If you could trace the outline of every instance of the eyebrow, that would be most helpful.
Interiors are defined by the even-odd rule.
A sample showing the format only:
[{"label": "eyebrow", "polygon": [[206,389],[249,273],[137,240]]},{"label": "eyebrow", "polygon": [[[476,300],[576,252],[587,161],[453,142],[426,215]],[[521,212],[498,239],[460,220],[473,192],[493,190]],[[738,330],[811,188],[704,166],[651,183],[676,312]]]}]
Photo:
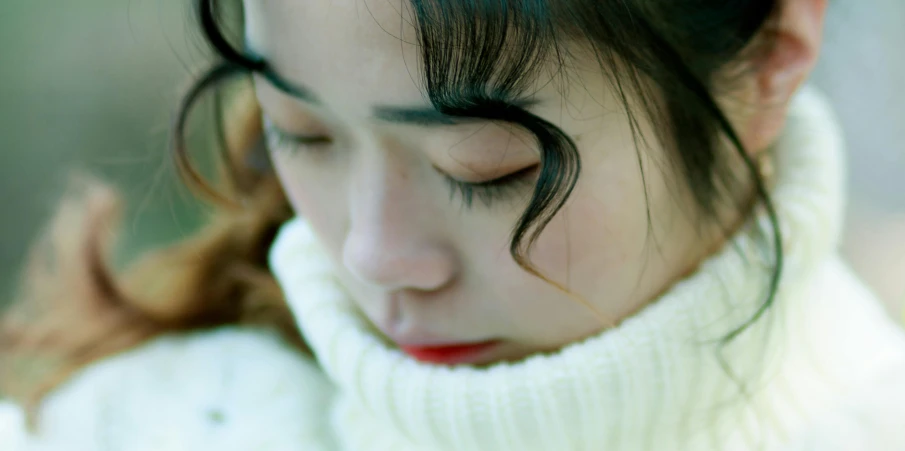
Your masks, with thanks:
[{"label": "eyebrow", "polygon": [[[422,106],[410,107],[388,106],[376,106],[373,111],[373,116],[382,121],[392,123],[425,126],[446,126],[462,124],[470,119],[446,114],[432,107]],[[268,67],[261,75],[279,90],[303,102],[317,106],[324,106],[324,104],[316,94],[309,88],[285,80]]]},{"label": "eyebrow", "polygon": [[[431,106],[415,106],[411,107],[389,106],[378,106],[373,108],[373,115],[376,119],[386,122],[399,124],[423,126],[430,127],[459,125],[482,120],[481,118],[473,118],[447,114]],[[288,81],[277,74],[272,68],[270,64],[264,64],[265,69],[260,74],[279,90],[301,101],[317,106],[324,106],[324,104],[316,94],[310,88]],[[513,106],[520,108],[528,107],[538,102],[532,100],[516,101]]]},{"label": "eyebrow", "polygon": [[445,126],[461,124],[465,122],[470,122],[469,118],[448,115],[432,107],[401,107],[379,106],[374,108],[374,117],[385,122],[426,126]]}]

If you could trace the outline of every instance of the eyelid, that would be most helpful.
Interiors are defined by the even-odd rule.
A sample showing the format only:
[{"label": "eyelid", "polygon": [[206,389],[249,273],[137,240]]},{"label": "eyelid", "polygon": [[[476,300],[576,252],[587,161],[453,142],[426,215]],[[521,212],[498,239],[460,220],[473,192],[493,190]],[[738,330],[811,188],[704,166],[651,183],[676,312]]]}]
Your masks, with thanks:
[{"label": "eyelid", "polygon": [[535,185],[537,174],[540,168],[540,164],[536,164],[488,181],[475,183],[458,180],[440,171],[448,185],[452,196],[458,194],[466,207],[472,207],[475,198],[483,202],[485,206],[490,207],[498,200],[510,200],[520,193],[525,193],[529,186]]},{"label": "eyelid", "polygon": [[520,169],[509,172],[504,175],[483,181],[473,181],[460,179],[451,175],[439,168],[435,167],[436,170],[455,182],[468,185],[475,187],[483,187],[508,183],[525,177],[538,170],[540,165],[538,163],[526,166]]},{"label": "eyelid", "polygon": [[283,130],[271,120],[265,116],[263,124],[265,133],[273,135],[282,140],[285,140],[300,144],[309,145],[320,145],[332,143],[333,139],[329,136],[325,134],[319,135],[303,135],[291,133]]},{"label": "eyelid", "polygon": [[508,183],[527,177],[538,171],[540,167],[540,163],[537,163],[524,168],[490,180],[482,182],[471,183],[472,185],[479,186],[483,186],[496,185]]}]

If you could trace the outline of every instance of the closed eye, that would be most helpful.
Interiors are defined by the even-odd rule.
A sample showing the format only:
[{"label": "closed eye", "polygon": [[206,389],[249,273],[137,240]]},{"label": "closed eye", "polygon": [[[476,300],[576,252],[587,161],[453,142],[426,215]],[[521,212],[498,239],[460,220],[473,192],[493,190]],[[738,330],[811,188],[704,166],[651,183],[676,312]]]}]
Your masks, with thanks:
[{"label": "closed eye", "polygon": [[[510,201],[527,193],[535,184],[540,164],[534,164],[523,169],[489,180],[477,182],[466,181],[456,178],[439,168],[434,167],[443,177],[450,189],[450,198],[458,196],[466,207],[471,208],[476,197],[487,207],[503,201]],[[264,131],[271,149],[292,152],[316,151],[333,145],[334,141],[331,136],[319,134],[307,135],[287,132],[281,129],[271,121],[264,119]]]},{"label": "closed eye", "polygon": [[281,129],[268,119],[264,120],[264,133],[274,149],[299,150],[304,147],[321,147],[333,144],[333,138],[324,134],[314,134],[310,135],[287,132]]},{"label": "closed eye", "polygon": [[487,208],[500,201],[511,200],[526,193],[528,189],[534,186],[540,167],[539,163],[517,171],[488,181],[476,182],[466,182],[455,178],[441,171],[451,191],[451,197],[458,194],[466,207],[472,207],[476,196]]}]

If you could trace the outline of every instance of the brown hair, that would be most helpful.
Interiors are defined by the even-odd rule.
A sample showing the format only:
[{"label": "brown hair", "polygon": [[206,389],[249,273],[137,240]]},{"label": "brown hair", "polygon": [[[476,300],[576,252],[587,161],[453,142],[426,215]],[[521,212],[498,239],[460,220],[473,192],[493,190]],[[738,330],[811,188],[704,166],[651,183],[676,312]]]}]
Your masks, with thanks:
[{"label": "brown hair", "polygon": [[[519,265],[550,283],[529,264],[527,250],[566,201],[579,178],[581,163],[575,142],[558,127],[514,103],[551,59],[567,68],[571,58],[563,39],[579,36],[589,47],[621,98],[633,131],[638,133],[636,108],[651,118],[673,154],[669,165],[690,190],[701,218],[716,220],[717,205],[732,201],[742,211],[749,204],[740,200],[747,183],[730,169],[730,157],[744,163],[755,192],[767,210],[773,231],[771,245],[776,259],[765,298],[755,315],[721,339],[725,345],[764,314],[771,305],[782,273],[781,232],[763,179],[713,94],[723,68],[744,58],[779,9],[779,0],[746,0],[727,8],[725,2],[625,1],[586,0],[529,2],[520,7],[493,1],[412,0],[410,13],[417,27],[425,94],[433,107],[446,115],[514,124],[534,134],[541,157],[541,171],[530,202],[513,229],[509,252]],[[194,0],[202,31],[220,61],[186,95],[174,133],[177,166],[187,181],[223,206],[196,238],[146,256],[117,278],[105,263],[117,200],[110,190],[90,183],[80,196],[65,201],[44,243],[36,247],[27,270],[22,293],[0,326],[0,390],[34,410],[41,397],[84,364],[137,345],[159,334],[234,324],[263,323],[277,327],[300,348],[305,348],[265,260],[278,226],[292,215],[275,177],[266,168],[259,109],[249,89],[240,92],[228,115],[223,170],[216,187],[209,187],[191,165],[181,139],[188,112],[203,91],[234,75],[258,75],[290,95],[294,91],[263,57],[242,46],[233,46],[222,22],[233,4],[215,0]],[[471,202],[471,191],[462,190],[462,199]],[[646,169],[639,154],[639,169],[644,179]],[[631,96],[638,96],[638,109],[629,104]]]},{"label": "brown hair", "polygon": [[[25,406],[33,428],[40,400],[86,364],[132,348],[156,336],[233,324],[252,324],[276,326],[290,342],[307,351],[287,309],[278,286],[266,267],[266,253],[280,224],[290,217],[291,212],[274,174],[250,164],[224,164],[216,187],[217,191],[239,201],[238,205],[224,204],[195,236],[178,244],[146,254],[120,274],[115,274],[107,260],[113,242],[119,201],[114,191],[96,180],[77,175],[49,227],[30,252],[17,296],[0,320],[0,393]],[[225,114],[224,161],[244,162],[265,158],[259,108],[247,84],[234,98]],[[184,147],[178,137],[174,149],[182,163],[188,163]]]}]

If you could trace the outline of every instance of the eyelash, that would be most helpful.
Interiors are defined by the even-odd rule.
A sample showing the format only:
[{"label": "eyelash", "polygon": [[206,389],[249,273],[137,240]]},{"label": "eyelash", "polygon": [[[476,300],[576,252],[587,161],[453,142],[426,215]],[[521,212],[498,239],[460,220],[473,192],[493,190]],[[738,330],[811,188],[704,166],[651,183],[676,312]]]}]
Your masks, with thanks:
[{"label": "eyelash", "polygon": [[[535,185],[538,164],[492,180],[481,182],[464,182],[450,176],[438,168],[435,168],[442,176],[450,191],[450,200],[458,195],[466,208],[471,208],[476,197],[488,208],[499,202],[513,199]],[[325,136],[314,136],[310,137],[290,135],[280,130],[268,122],[265,126],[265,134],[273,150],[294,153],[309,151],[316,151],[333,143],[332,139]]]},{"label": "eyelash", "polygon": [[310,136],[312,137],[294,135],[290,135],[278,129],[269,123],[264,126],[265,135],[274,148],[273,150],[286,150],[292,152],[300,151],[303,148],[315,148],[327,146],[333,143],[332,139],[326,136]]},{"label": "eyelash", "polygon": [[450,195],[451,199],[458,194],[466,207],[472,208],[475,196],[488,208],[500,201],[510,200],[523,193],[529,188],[533,186],[538,166],[535,165],[499,178],[479,183],[462,182],[443,173],[443,177],[450,189]]}]

